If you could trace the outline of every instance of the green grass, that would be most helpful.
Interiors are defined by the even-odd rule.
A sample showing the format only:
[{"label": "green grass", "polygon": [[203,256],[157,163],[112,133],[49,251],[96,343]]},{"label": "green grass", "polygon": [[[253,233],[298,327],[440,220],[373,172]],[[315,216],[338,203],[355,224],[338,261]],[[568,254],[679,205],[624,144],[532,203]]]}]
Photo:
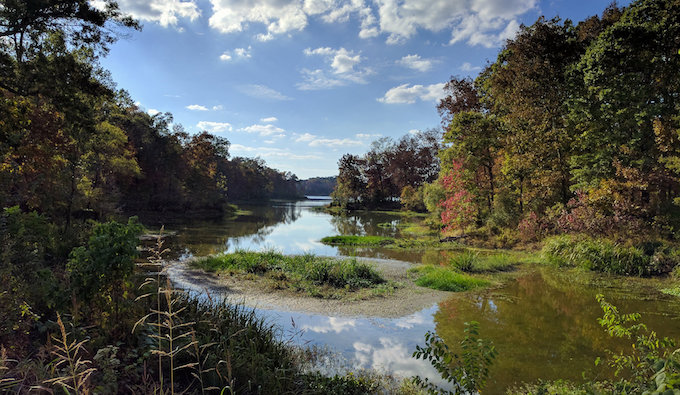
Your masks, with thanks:
[{"label": "green grass", "polygon": [[321,242],[325,244],[334,245],[366,246],[382,246],[395,243],[395,239],[394,238],[378,236],[365,236],[345,235],[343,236],[330,236],[322,238]]},{"label": "green grass", "polygon": [[680,253],[678,249],[661,242],[650,241],[639,245],[623,245],[606,239],[563,235],[552,237],[546,240],[542,251],[545,262],[558,266],[573,266],[593,271],[632,276],[647,276],[670,273],[680,260]]},{"label": "green grass", "polygon": [[678,297],[680,297],[680,285],[674,287],[661,289],[661,291],[662,293]]},{"label": "green grass", "polygon": [[520,260],[505,253],[485,255],[481,255],[480,253],[470,251],[466,251],[461,254],[454,256],[450,262],[451,266],[461,271],[471,273],[486,273],[512,270],[515,266],[519,264]]},{"label": "green grass", "polygon": [[348,291],[355,291],[365,289],[374,289],[373,294],[380,294],[384,293],[385,288],[390,286],[384,278],[370,266],[355,259],[340,259],[315,256],[311,254],[288,256],[272,251],[259,252],[245,251],[240,250],[233,253],[217,255],[203,258],[192,262],[192,266],[211,272],[228,272],[234,274],[243,274],[259,276],[268,281],[271,287],[275,289],[290,289],[295,291],[304,292],[316,297],[327,298],[338,298]]},{"label": "green grass", "polygon": [[424,265],[410,269],[409,272],[416,273],[420,276],[414,282],[419,286],[445,291],[456,292],[466,291],[487,286],[491,283],[486,280],[476,278],[466,274],[458,272],[446,267],[428,265]]}]

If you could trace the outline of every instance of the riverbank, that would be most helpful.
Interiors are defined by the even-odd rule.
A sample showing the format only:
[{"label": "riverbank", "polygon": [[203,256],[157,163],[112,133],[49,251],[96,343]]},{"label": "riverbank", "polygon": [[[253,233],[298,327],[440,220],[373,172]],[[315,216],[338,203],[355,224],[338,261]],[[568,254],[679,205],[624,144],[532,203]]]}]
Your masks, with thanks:
[{"label": "riverbank", "polygon": [[394,318],[401,317],[431,307],[447,298],[451,293],[417,286],[407,271],[414,265],[406,262],[375,259],[364,259],[360,261],[367,263],[387,280],[399,285],[388,292],[383,293],[364,299],[345,298],[341,299],[323,299],[287,290],[270,289],[265,279],[254,276],[231,275],[224,273],[209,273],[203,270],[191,267],[188,261],[176,261],[168,262],[166,268],[168,275],[178,287],[198,291],[206,291],[211,295],[219,294],[234,302],[242,303],[247,306],[267,310],[295,311],[325,315]]}]

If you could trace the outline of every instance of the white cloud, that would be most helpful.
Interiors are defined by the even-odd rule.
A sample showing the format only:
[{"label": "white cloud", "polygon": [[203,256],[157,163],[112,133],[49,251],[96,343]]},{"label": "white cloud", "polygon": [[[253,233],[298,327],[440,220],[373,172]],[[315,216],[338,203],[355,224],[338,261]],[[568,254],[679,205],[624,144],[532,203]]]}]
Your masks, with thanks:
[{"label": "white cloud", "polygon": [[267,118],[262,118],[260,121],[264,123],[273,123],[278,121],[278,118],[274,117],[265,117]]},{"label": "white cloud", "polygon": [[307,24],[307,17],[303,3],[297,0],[212,0],[213,14],[209,20],[209,26],[223,33],[242,32],[250,23],[259,23],[265,25],[267,30],[267,35],[274,35],[303,30]]},{"label": "white cloud", "polygon": [[218,111],[223,109],[223,106],[221,105],[216,105],[212,107],[213,112],[214,111]]},{"label": "white cloud", "polygon": [[434,31],[440,31],[446,29],[452,29],[452,38],[450,43],[465,42],[470,45],[480,45],[491,47],[499,45],[508,35],[513,34],[512,28],[517,25],[515,18],[536,7],[538,0],[467,0],[463,1],[437,0],[404,1],[400,0],[377,0],[379,4],[380,31],[389,34],[387,41],[390,44],[400,43],[414,36],[419,29]]},{"label": "white cloud", "polygon": [[291,100],[293,99],[279,92],[264,85],[252,84],[254,85],[249,85],[241,86],[240,89],[243,93],[252,97],[263,99],[282,101]]},{"label": "white cloud", "polygon": [[233,60],[237,60],[248,59],[252,57],[252,47],[248,45],[248,48],[237,48],[232,51],[225,51],[219,58],[223,61],[227,62]]},{"label": "white cloud", "polygon": [[161,113],[162,112],[156,109],[151,108],[147,110],[147,112],[150,116],[154,116]]},{"label": "white cloud", "polygon": [[389,104],[402,103],[406,103],[410,104],[416,102],[418,99],[422,101],[435,101],[444,97],[445,93],[443,90],[445,83],[439,83],[425,86],[421,85],[411,85],[405,84],[392,88],[386,92],[382,98],[376,99],[380,102]]},{"label": "white cloud", "polygon": [[209,111],[209,109],[203,105],[193,104],[191,105],[186,106],[187,109],[194,111]]},{"label": "white cloud", "polygon": [[375,134],[361,133],[357,133],[355,136],[356,138],[361,139],[372,139],[382,137],[382,134]]},{"label": "white cloud", "polygon": [[[162,27],[172,26],[176,26],[180,18],[185,18],[194,21],[200,16],[200,11],[194,0],[187,1],[173,0],[149,0],[145,1],[133,0],[118,0],[117,2],[122,12],[130,15],[139,20],[159,23]],[[102,8],[107,4],[103,1],[93,1],[92,5],[98,8]]]},{"label": "white cloud", "polygon": [[466,72],[473,72],[481,70],[481,67],[477,66],[473,66],[472,64],[468,62],[464,62],[460,67],[460,70]]},{"label": "white cloud", "polygon": [[280,158],[294,160],[319,160],[324,158],[317,155],[310,154],[308,155],[295,154],[286,149],[275,148],[271,147],[251,147],[238,144],[232,144],[230,147],[230,151],[233,155],[240,156],[252,155],[267,158]]},{"label": "white cloud", "polygon": [[359,65],[363,59],[360,54],[348,50],[344,48],[334,49],[327,47],[322,47],[314,49],[308,48],[303,51],[306,56],[320,56],[324,58],[324,62],[329,66],[329,69],[313,69],[315,70],[303,69],[301,72],[303,78],[303,82],[297,84],[299,90],[312,90],[327,89],[339,86],[344,86],[351,82],[363,84],[367,83],[366,77],[375,73],[369,68],[365,68],[358,70],[355,67]]},{"label": "white cloud", "polygon": [[[250,28],[265,30],[256,34],[255,38],[260,41],[269,41],[280,35],[304,30],[308,26],[310,18],[318,18],[327,23],[343,23],[355,18],[360,22],[358,36],[364,39],[385,35],[387,44],[400,44],[413,37],[421,30],[436,32],[447,30],[451,32],[451,43],[464,42],[470,45],[497,46],[517,31],[517,17],[536,7],[538,0],[210,0],[213,13],[209,20],[210,27],[224,33],[241,32]],[[152,0],[161,3],[180,4],[179,0]],[[134,0],[124,0],[130,3]]]},{"label": "white cloud", "polygon": [[296,136],[295,141],[296,142],[309,142],[314,140],[318,137],[314,135],[309,133],[305,133],[303,134],[293,134]]},{"label": "white cloud", "polygon": [[229,131],[233,129],[231,124],[224,122],[200,121],[197,125],[198,129],[207,131],[211,133],[221,133]]},{"label": "white cloud", "polygon": [[281,137],[285,137],[285,130],[270,124],[265,125],[259,124],[255,124],[240,129],[238,130],[244,131],[248,133],[256,133],[262,136]]},{"label": "white cloud", "polygon": [[433,60],[429,59],[422,59],[417,53],[412,55],[408,55],[403,57],[399,60],[396,63],[408,68],[418,71],[425,72],[431,69],[433,64]]},{"label": "white cloud", "polygon": [[332,139],[320,137],[309,133],[300,134],[294,133],[295,142],[306,143],[311,147],[328,147],[332,148],[343,147],[362,146],[366,144],[363,141],[346,138],[342,139]]}]

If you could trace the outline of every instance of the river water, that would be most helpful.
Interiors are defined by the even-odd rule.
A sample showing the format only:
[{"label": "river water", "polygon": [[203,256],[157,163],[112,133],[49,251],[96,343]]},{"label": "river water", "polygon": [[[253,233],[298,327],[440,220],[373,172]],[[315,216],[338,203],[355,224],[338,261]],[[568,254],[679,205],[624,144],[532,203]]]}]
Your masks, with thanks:
[{"label": "river water", "polygon": [[[270,322],[279,325],[283,337],[301,344],[324,346],[337,353],[340,365],[351,369],[370,368],[398,376],[408,377],[416,374],[436,380],[437,374],[429,364],[411,357],[416,345],[424,343],[424,333],[434,330],[452,346],[460,341],[465,322],[479,321],[482,337],[493,341],[498,351],[484,393],[503,393],[505,388],[524,382],[532,382],[540,378],[582,380],[583,374],[588,378],[604,378],[603,369],[594,367],[594,359],[607,356],[607,350],[618,350],[630,343],[611,339],[596,321],[603,314],[595,299],[595,294],[602,293],[623,312],[640,312],[643,321],[660,335],[680,339],[680,298],[664,295],[655,290],[653,279],[634,280],[537,266],[499,288],[452,295],[449,299],[410,315],[395,319],[333,316],[260,309],[260,313]],[[311,253],[327,256],[358,256],[405,261],[417,264],[428,258],[422,252],[394,251],[383,249],[357,249],[326,246],[318,241],[325,236],[344,234],[402,237],[398,226],[402,217],[383,213],[363,213],[346,216],[333,216],[313,209],[329,202],[323,199],[294,202],[275,202],[259,205],[239,205],[246,213],[235,218],[215,221],[194,221],[165,224],[167,229],[178,232],[167,241],[173,258],[180,259],[242,249],[257,250],[274,249],[287,254]]]}]

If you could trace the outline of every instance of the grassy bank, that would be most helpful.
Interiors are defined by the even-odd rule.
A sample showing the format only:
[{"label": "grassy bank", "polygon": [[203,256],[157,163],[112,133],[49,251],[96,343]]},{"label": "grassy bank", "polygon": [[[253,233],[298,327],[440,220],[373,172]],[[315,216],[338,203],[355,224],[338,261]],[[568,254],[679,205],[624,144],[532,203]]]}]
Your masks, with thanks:
[{"label": "grassy bank", "polygon": [[594,238],[583,236],[562,235],[549,238],[545,241],[542,251],[545,262],[562,267],[567,266],[574,266],[589,270],[620,275],[635,276],[645,276],[660,275],[671,273],[680,263],[680,249],[663,242],[651,241],[639,244],[625,245],[601,238]]},{"label": "grassy bank", "polygon": [[522,255],[506,253],[498,253],[486,254],[478,251],[466,250],[462,252],[450,253],[450,256],[438,257],[443,259],[443,263],[421,265],[408,270],[416,276],[416,285],[444,291],[458,292],[471,290],[492,285],[492,281],[474,276],[471,274],[486,274],[511,271],[521,264],[527,262],[531,259],[531,255]]},{"label": "grassy bank", "polygon": [[389,283],[376,271],[370,266],[355,259],[340,259],[315,256],[311,254],[288,256],[272,251],[263,252],[237,251],[233,253],[205,257],[192,262],[191,266],[211,272],[224,272],[234,275],[256,276],[261,279],[265,280],[272,289],[289,290],[306,293],[312,296],[324,298],[361,297],[384,294],[393,288],[394,284]]},{"label": "grassy bank", "polygon": [[322,238],[321,242],[328,245],[341,246],[383,246],[395,243],[395,239],[390,237],[374,236],[365,236],[345,235],[340,236],[330,236]]}]

